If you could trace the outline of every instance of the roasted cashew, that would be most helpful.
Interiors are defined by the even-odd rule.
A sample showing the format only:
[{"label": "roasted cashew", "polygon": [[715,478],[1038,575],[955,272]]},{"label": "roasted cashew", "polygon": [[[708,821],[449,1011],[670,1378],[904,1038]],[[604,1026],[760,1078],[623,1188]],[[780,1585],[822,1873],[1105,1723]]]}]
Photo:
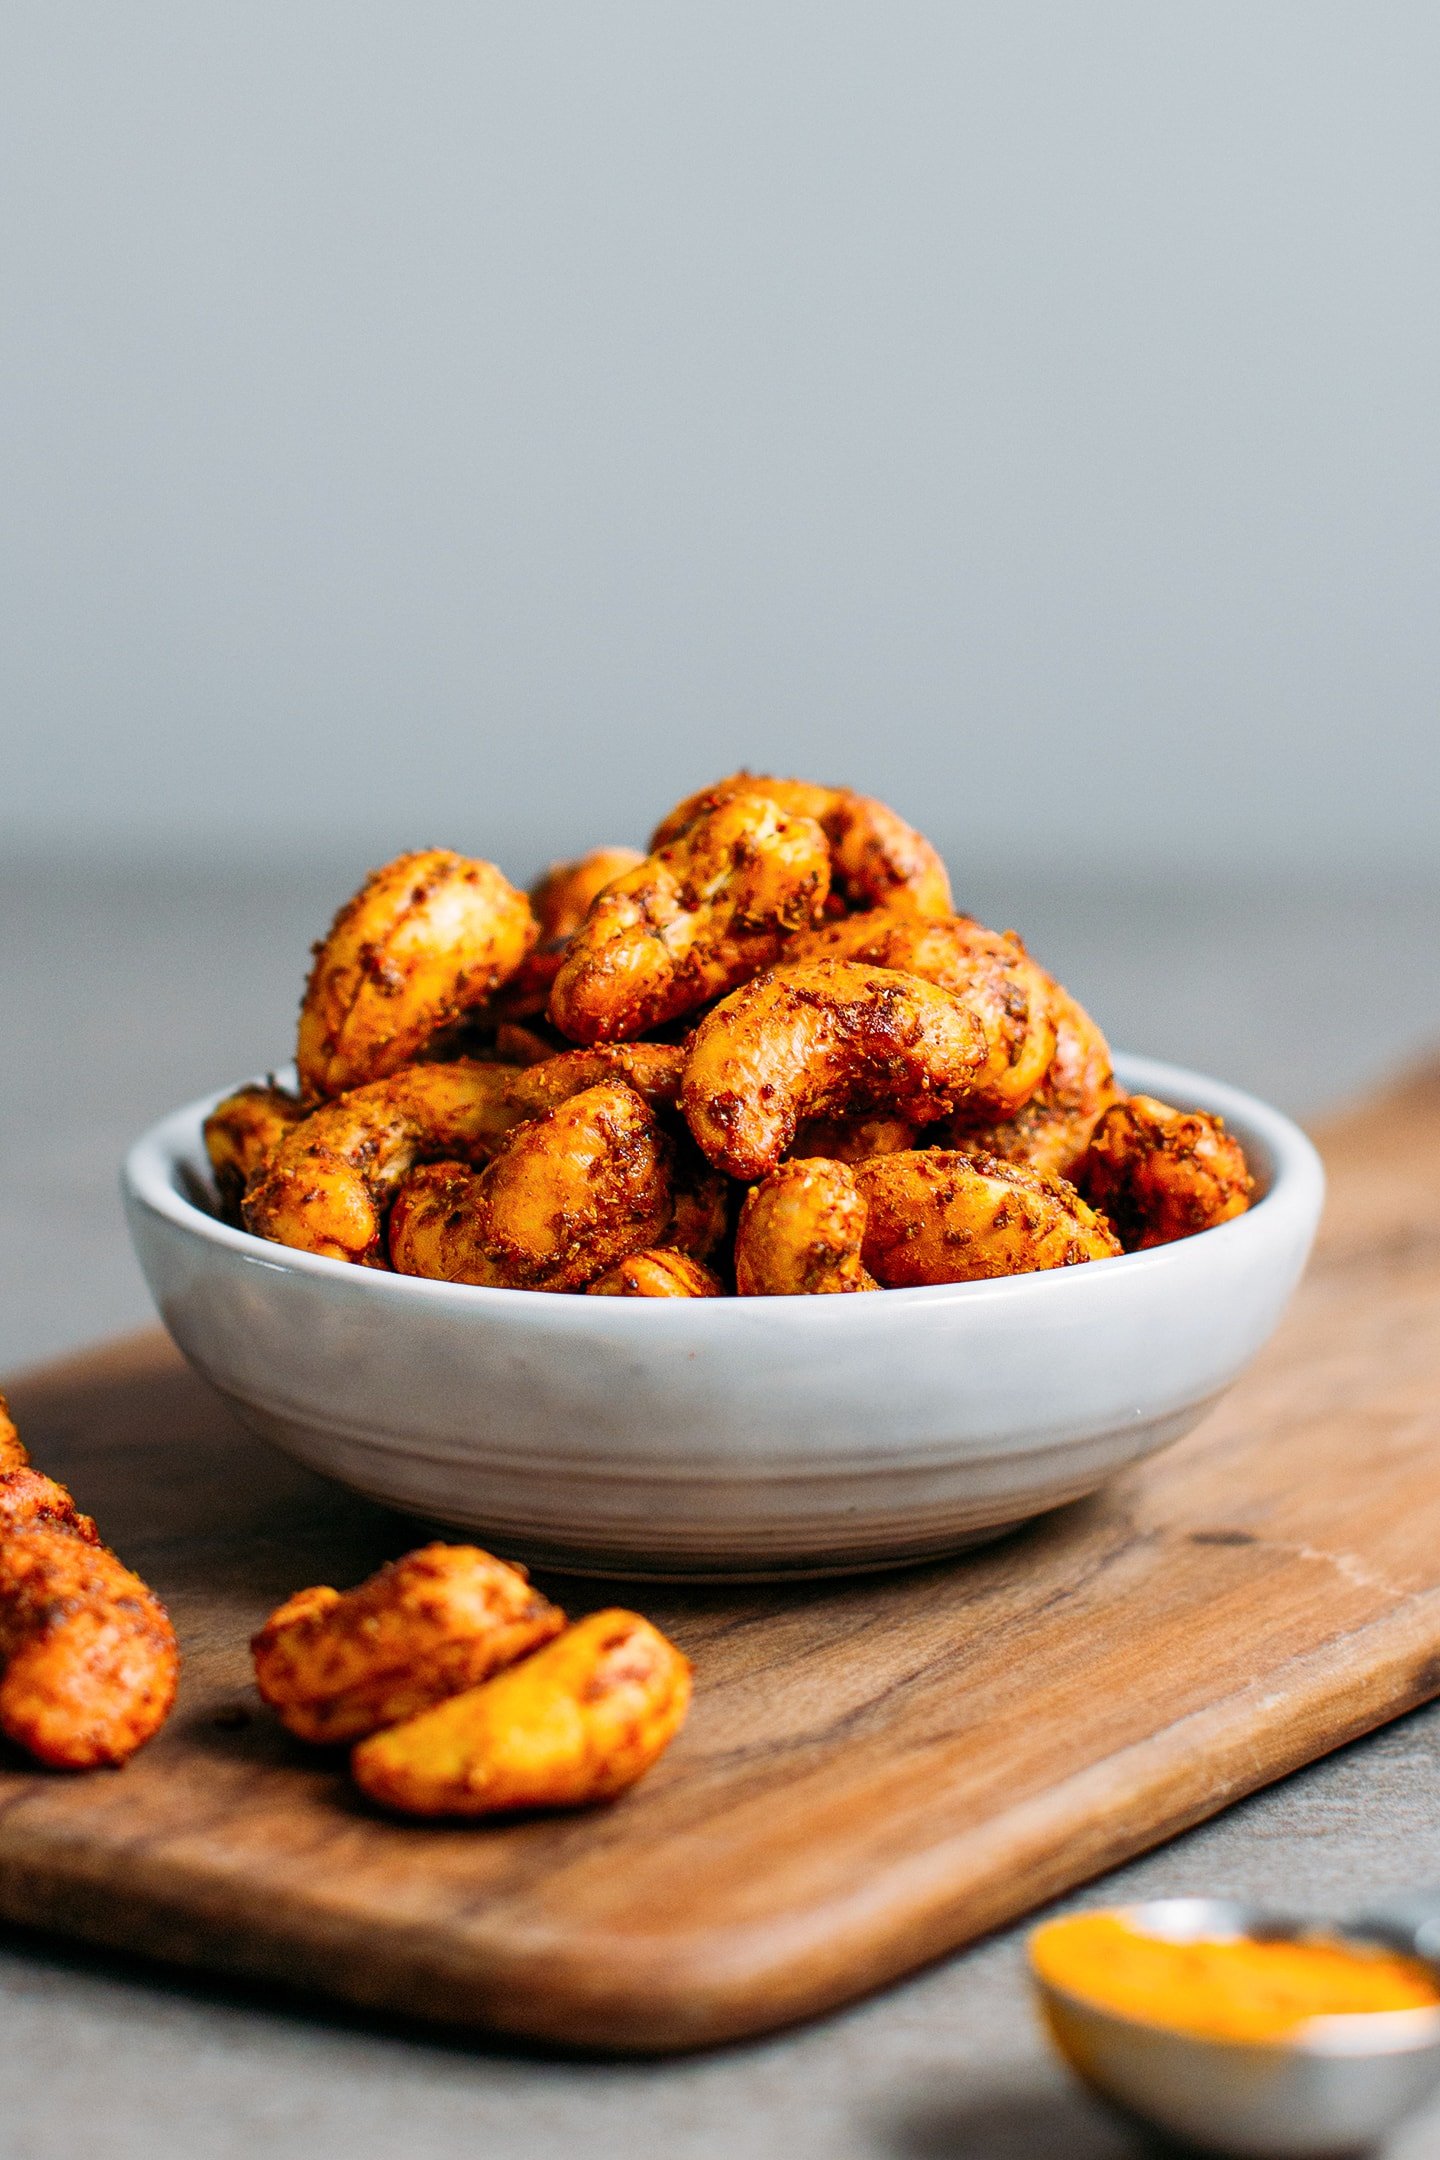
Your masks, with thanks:
[{"label": "roasted cashew", "polygon": [[413,1061],[429,1038],[511,978],[534,945],[538,930],[528,902],[493,864],[441,850],[428,850],[400,856],[373,874],[339,913],[317,950],[301,1008],[296,1063],[306,1099],[331,1097],[395,1073]]},{"label": "roasted cashew", "polygon": [[51,1768],[79,1769],[122,1762],[160,1728],[174,1700],[180,1656],[171,1622],[155,1595],[101,1543],[94,1522],[78,1510],[66,1488],[31,1468],[4,1398],[0,1394],[0,1731]]},{"label": "roasted cashew", "polygon": [[736,1238],[735,1265],[737,1295],[754,1296],[853,1293],[879,1288],[861,1260],[866,1210],[850,1166],[836,1160],[791,1158],[751,1190],[742,1209]]},{"label": "roasted cashew", "polygon": [[626,1254],[657,1243],[672,1214],[671,1145],[645,1100],[626,1085],[611,1083],[586,1089],[547,1115],[521,1125],[486,1170],[478,1176],[451,1162],[419,1170],[403,1186],[391,1215],[390,1256],[398,1272],[455,1282],[558,1292],[579,1290]]},{"label": "roasted cashew", "polygon": [[79,1511],[67,1489],[29,1466],[17,1465],[8,1469],[0,1468],[0,1545],[14,1533],[40,1525],[61,1529],[93,1546],[101,1543],[93,1520]]},{"label": "roasted cashew", "polygon": [[1096,1126],[1078,1179],[1088,1199],[1109,1218],[1127,1251],[1145,1249],[1188,1237],[1247,1211],[1255,1188],[1241,1146],[1219,1117],[1205,1112],[1182,1112],[1148,1096],[1136,1095],[1109,1107]]},{"label": "roasted cashew", "polygon": [[934,1150],[880,1157],[854,1166],[851,1173],[866,1210],[862,1255],[866,1268],[886,1288],[973,1280],[1049,1269],[1114,1256],[1122,1249],[1106,1223],[1066,1181],[994,1158]]},{"label": "roasted cashew", "polygon": [[47,1766],[71,1770],[122,1762],[159,1729],[173,1702],[178,1676],[178,1650],[167,1614],[147,1586],[106,1549],[59,1523],[39,1521],[0,1542],[0,1730]]},{"label": "roasted cashew", "polygon": [[577,860],[554,863],[530,890],[530,902],[539,928],[538,944],[494,1001],[494,1010],[515,1018],[528,1018],[543,1013],[568,940],[579,927],[595,897],[617,878],[639,866],[645,859],[641,851],[627,847],[600,847]]},{"label": "roasted cashew", "polygon": [[645,1774],[677,1732],[688,1708],[691,1684],[690,1663],[659,1631],[637,1614],[613,1609],[591,1614],[532,1656],[486,1683],[361,1743],[352,1756],[353,1775],[370,1798],[397,1810],[427,1816],[472,1816],[522,1808],[580,1805],[612,1798]]},{"label": "roasted cashew", "polygon": [[259,1693],[296,1737],[315,1743],[352,1742],[478,1684],[561,1632],[566,1616],[530,1584],[524,1571],[477,1548],[434,1543],[393,1562],[345,1595],[326,1587],[302,1590],[273,1613],[251,1644]]},{"label": "roasted cashew", "polygon": [[986,1030],[987,1056],[966,1099],[964,1115],[997,1120],[1010,1117],[1036,1093],[1051,1066],[1056,1046],[1054,1004],[1062,993],[1013,933],[993,933],[967,916],[933,917],[891,908],[854,915],[797,936],[786,949],[787,965],[824,957],[862,961],[921,977],[963,998]]},{"label": "roasted cashew", "polygon": [[[626,1084],[655,1108],[672,1109],[677,1097],[686,1054],[678,1046],[640,1042],[595,1045],[558,1053],[516,1075],[507,1100],[523,1120],[545,1115],[582,1090],[611,1081]],[[729,1225],[727,1182],[704,1161],[685,1128],[675,1119],[681,1133],[673,1167],[674,1213],[665,1242],[698,1259],[706,1259],[722,1243]]]},{"label": "roasted cashew", "polygon": [[724,1294],[719,1278],[699,1261],[674,1248],[652,1248],[628,1255],[589,1285],[586,1295],[659,1298],[708,1298]]},{"label": "roasted cashew", "polygon": [[856,963],[821,960],[772,970],[736,991],[703,1019],[691,1040],[680,1095],[683,1113],[708,1160],[732,1176],[752,1180],[769,1174],[790,1147],[802,1119],[880,1106],[915,1125],[944,1114],[962,1100],[989,1053],[982,1025],[970,1008],[953,994],[914,977]]},{"label": "roasted cashew", "polygon": [[927,1138],[958,1150],[994,1156],[1023,1164],[1050,1175],[1070,1177],[1084,1159],[1097,1119],[1119,1097],[1106,1038],[1084,1008],[1057,985],[1054,1003],[1055,1049],[1046,1077],[1028,1103],[1012,1117],[998,1122],[976,1122],[967,1104]]},{"label": "roasted cashew", "polygon": [[203,1135],[223,1213],[237,1220],[244,1192],[284,1137],[308,1116],[312,1107],[278,1086],[257,1083],[243,1087],[219,1102],[204,1120]]},{"label": "roasted cashew", "polygon": [[737,794],[762,795],[789,814],[812,819],[821,826],[830,847],[832,881],[837,897],[852,908],[865,909],[897,900],[923,913],[947,916],[953,907],[948,872],[934,847],[884,803],[846,789],[741,771],[678,803],[656,829],[651,848],[666,847],[703,815]]},{"label": "roasted cashew", "polygon": [[575,1041],[596,1042],[635,1037],[732,989],[777,958],[785,934],[819,918],[829,889],[829,854],[824,834],[809,818],[789,816],[764,797],[737,794],[728,798],[599,894],[567,947],[552,989],[549,1009],[552,1022]]},{"label": "roasted cashew", "polygon": [[519,1076],[513,1067],[462,1060],[451,1064],[423,1064],[356,1090],[319,1109],[281,1140],[242,1204],[245,1224],[255,1234],[295,1248],[384,1268],[384,1211],[402,1180],[418,1162],[439,1159],[484,1160],[493,1153],[523,1113],[510,1102],[509,1089]]}]

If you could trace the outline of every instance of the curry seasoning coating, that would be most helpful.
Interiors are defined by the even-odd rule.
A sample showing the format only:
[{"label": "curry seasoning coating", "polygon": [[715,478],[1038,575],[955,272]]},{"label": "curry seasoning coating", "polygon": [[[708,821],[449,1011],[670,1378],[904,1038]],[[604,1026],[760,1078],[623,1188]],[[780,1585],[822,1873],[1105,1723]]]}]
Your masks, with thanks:
[{"label": "curry seasoning coating", "polygon": [[626,1084],[653,1106],[671,1106],[677,1101],[685,1054],[678,1046],[649,1042],[599,1044],[563,1051],[514,1074],[507,1096],[519,1119],[545,1115],[587,1088],[611,1082]]},{"label": "curry seasoning coating", "polygon": [[694,1136],[712,1164],[734,1177],[752,1180],[769,1174],[788,1150],[803,1119],[877,1108],[917,1125],[936,1119],[962,1102],[989,1053],[983,1027],[969,1007],[952,993],[912,976],[857,963],[826,959],[767,972],[722,1001],[698,1026],[690,1043],[681,1090],[681,1107]]},{"label": "curry seasoning coating", "polygon": [[1107,1224],[1066,1181],[1015,1163],[950,1151],[928,1150],[876,1158],[853,1167],[851,1174],[867,1210],[861,1255],[868,1271],[886,1288],[976,1280],[1067,1266],[1117,1255],[1121,1247]]},{"label": "curry seasoning coating", "polygon": [[224,1214],[237,1221],[246,1188],[264,1167],[282,1140],[309,1115],[312,1107],[273,1083],[250,1083],[220,1101],[204,1120],[203,1137]]},{"label": "curry seasoning coating", "polygon": [[517,972],[539,934],[528,902],[491,863],[436,849],[403,855],[375,872],[341,910],[317,949],[301,1008],[297,1060],[302,1093],[309,1100],[329,1098],[394,1074],[413,1061],[430,1037],[495,991]]},{"label": "curry seasoning coating", "polygon": [[960,1150],[991,1155],[1058,1176],[1071,1177],[1083,1161],[1100,1115],[1119,1097],[1108,1044],[1097,1024],[1079,1003],[1056,984],[1054,997],[1055,1047],[1048,1071],[1032,1098],[1015,1115],[1001,1121],[976,1120],[968,1103],[943,1127],[926,1138]]},{"label": "curry seasoning coating", "polygon": [[650,1248],[629,1255],[588,1285],[587,1296],[683,1298],[708,1298],[725,1294],[719,1278],[698,1260],[674,1248]]},{"label": "curry seasoning coating", "polygon": [[824,835],[812,819],[788,815],[762,796],[738,794],[722,802],[599,894],[567,947],[552,989],[549,1010],[553,1023],[577,1042],[598,1042],[632,1038],[697,1008],[749,978],[776,959],[786,934],[820,918],[829,888],[829,853]]},{"label": "curry seasoning coating", "polygon": [[538,943],[494,1000],[494,1010],[518,1020],[543,1014],[566,947],[598,894],[617,878],[641,865],[644,853],[628,846],[598,847],[577,860],[555,862],[530,889],[531,906],[538,926]]},{"label": "curry seasoning coating", "polygon": [[736,1239],[735,1262],[737,1295],[746,1296],[841,1294],[876,1290],[879,1286],[864,1266],[862,1253],[867,1211],[852,1168],[837,1160],[796,1158],[784,1163],[750,1191],[742,1209]]},{"label": "curry seasoning coating", "polygon": [[316,1744],[350,1743],[482,1682],[560,1633],[566,1616],[530,1584],[525,1571],[475,1547],[433,1543],[387,1565],[357,1588],[343,1594],[325,1587],[300,1591],[273,1614],[251,1643],[258,1690],[293,1735]]},{"label": "curry seasoning coating", "polygon": [[1011,1117],[1037,1092],[1051,1065],[1056,1048],[1055,1003],[1062,993],[1013,933],[996,933],[966,916],[931,917],[889,908],[848,917],[796,937],[787,949],[786,964],[824,957],[861,961],[920,977],[963,998],[984,1027],[988,1053],[966,1098],[966,1115],[995,1120]]},{"label": "curry seasoning coating", "polygon": [[366,1265],[385,1267],[385,1211],[404,1178],[420,1162],[438,1160],[484,1161],[496,1151],[522,1115],[508,1092],[520,1076],[513,1067],[462,1059],[450,1064],[423,1064],[358,1089],[317,1110],[280,1142],[247,1192],[243,1206],[244,1224],[255,1234],[292,1247]]},{"label": "curry seasoning coating", "polygon": [[927,840],[885,804],[847,789],[740,771],[683,800],[662,820],[652,839],[652,849],[667,846],[701,818],[737,795],[761,795],[789,814],[813,820],[823,830],[830,850],[832,886],[839,902],[851,909],[868,909],[897,901],[925,914],[948,915],[953,905],[948,874],[940,855]]},{"label": "curry seasoning coating", "polygon": [[470,1817],[518,1809],[577,1806],[612,1799],[651,1768],[684,1720],[691,1693],[691,1666],[679,1650],[639,1614],[612,1608],[590,1615],[518,1665],[435,1708],[359,1743],[352,1756],[352,1771],[363,1792],[383,1806],[417,1815]]},{"label": "curry seasoning coating", "polygon": [[39,1520],[0,1541],[0,1731],[48,1767],[76,1770],[121,1763],[158,1730],[172,1707],[178,1678],[178,1649],[168,1615],[148,1587],[110,1552],[66,1523]]},{"label": "curry seasoning coating", "polygon": [[628,1253],[657,1244],[673,1216],[672,1147],[653,1110],[632,1088],[618,1082],[584,1089],[548,1115],[520,1125],[485,1171],[476,1175],[450,1162],[419,1170],[406,1182],[395,1203],[390,1226],[391,1259],[398,1272],[450,1281],[555,1292],[579,1290]]},{"label": "curry seasoning coating", "polygon": [[1143,1250],[1185,1238],[1242,1214],[1250,1205],[1255,1188],[1240,1145],[1218,1116],[1203,1112],[1182,1112],[1143,1094],[1112,1105],[1099,1120],[1078,1179],[1088,1199],[1110,1219],[1126,1251]]},{"label": "curry seasoning coating", "polygon": [[23,1462],[7,1470],[0,1466],[0,1549],[7,1538],[22,1530],[40,1526],[62,1529],[91,1546],[101,1543],[94,1520],[79,1511],[67,1489]]}]

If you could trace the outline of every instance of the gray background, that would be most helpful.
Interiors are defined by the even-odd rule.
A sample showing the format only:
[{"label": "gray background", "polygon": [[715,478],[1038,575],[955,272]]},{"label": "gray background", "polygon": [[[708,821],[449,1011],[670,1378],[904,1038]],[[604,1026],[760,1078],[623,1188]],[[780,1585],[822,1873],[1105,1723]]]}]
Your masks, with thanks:
[{"label": "gray background", "polygon": [[151,0],[123,8],[11,0],[0,50],[4,518],[1,838],[25,853],[50,844],[255,857],[332,843],[357,858],[439,839],[527,869],[534,855],[641,832],[675,795],[740,760],[844,778],[894,798],[958,853],[1091,873],[1098,865],[1419,862],[1434,848],[1440,339],[1440,13],[1419,4],[1047,5],[765,0],[730,5]]},{"label": "gray background", "polygon": [[[970,905],[1022,928],[1122,1043],[1207,1066],[1308,1114],[1440,1038],[1440,871],[1436,773],[1440,17],[1431,6],[812,6],[66,5],[35,0],[0,27],[0,1370],[145,1318],[113,1191],[124,1141],[167,1106],[286,1054],[307,942],[371,859],[431,839],[495,854],[513,873],[596,839],[639,835],[674,796],[741,759],[871,786],[936,834]],[[1135,2148],[1068,2088],[1031,2021],[1014,1931],[802,2033],[671,2065],[593,2065],[436,2041],[7,1934],[0,1941],[0,2160],[473,2160],[650,2160],[1119,2160]],[[1085,1894],[1233,1891],[1336,1909],[1368,1890],[1440,1878],[1440,1705],[1271,1790]],[[1391,2160],[1440,2154],[1435,2109],[1396,2142]]]}]

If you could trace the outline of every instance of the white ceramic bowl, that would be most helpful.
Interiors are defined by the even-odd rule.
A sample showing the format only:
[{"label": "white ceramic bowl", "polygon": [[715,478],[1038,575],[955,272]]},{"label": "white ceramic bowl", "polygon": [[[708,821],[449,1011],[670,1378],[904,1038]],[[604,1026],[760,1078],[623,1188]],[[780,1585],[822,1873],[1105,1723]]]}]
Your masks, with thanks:
[{"label": "white ceramic bowl", "polygon": [[1192,1428],[1270,1336],[1304,1267],[1321,1209],[1324,1176],[1312,1145],[1290,1120],[1246,1094],[1153,1060],[1118,1059],[1122,1082],[1177,1105],[1219,1111],[1243,1144],[1263,1196],[1245,1216],[1186,1241],[1140,1254],[1000,1280],[839,1297],[707,1301],[598,1298],[452,1285],[372,1271],[265,1242],[216,1220],[200,1125],[214,1097],[171,1114],[133,1147],[123,1173],[129,1225],[148,1284],[175,1342],[248,1425],[311,1468],[394,1507],[476,1532],[499,1550],[597,1574],[758,1577],[875,1567],[944,1553],[1078,1496]]}]

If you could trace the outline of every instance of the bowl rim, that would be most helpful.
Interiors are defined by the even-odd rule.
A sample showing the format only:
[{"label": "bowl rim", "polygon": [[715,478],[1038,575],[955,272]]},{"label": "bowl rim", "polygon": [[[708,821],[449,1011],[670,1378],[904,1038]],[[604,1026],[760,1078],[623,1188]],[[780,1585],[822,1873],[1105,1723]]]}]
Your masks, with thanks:
[{"label": "bowl rim", "polygon": [[[578,1292],[563,1296],[525,1289],[461,1284],[401,1275],[277,1244],[220,1220],[181,1191],[179,1173],[196,1174],[199,1127],[212,1107],[241,1086],[286,1077],[282,1069],[218,1088],[161,1117],[131,1145],[122,1163],[121,1184],[126,1204],[256,1267],[345,1285],[352,1295],[371,1295],[378,1304],[435,1301],[472,1312],[569,1314],[588,1311],[598,1325],[664,1325],[676,1307],[698,1321],[703,1309],[715,1327],[735,1324],[739,1313],[807,1315],[800,1325],[831,1326],[853,1306],[851,1299],[797,1296],[781,1299],[591,1299]],[[934,1284],[887,1290],[878,1302],[888,1311],[964,1299],[969,1305],[998,1298],[1050,1296],[1061,1279],[1074,1284],[1102,1269],[1106,1280],[1160,1272],[1190,1262],[1199,1247],[1214,1255],[1264,1233],[1280,1213],[1318,1216],[1326,1182],[1315,1146],[1295,1121],[1258,1096],[1166,1061],[1118,1051],[1113,1055],[1117,1076],[1131,1092],[1150,1093],[1179,1107],[1215,1111],[1241,1139],[1256,1174],[1267,1176],[1265,1190],[1246,1213],[1184,1240],[1071,1268],[1045,1270],[969,1282]],[[602,1319],[605,1312],[630,1314],[629,1322]]]}]

